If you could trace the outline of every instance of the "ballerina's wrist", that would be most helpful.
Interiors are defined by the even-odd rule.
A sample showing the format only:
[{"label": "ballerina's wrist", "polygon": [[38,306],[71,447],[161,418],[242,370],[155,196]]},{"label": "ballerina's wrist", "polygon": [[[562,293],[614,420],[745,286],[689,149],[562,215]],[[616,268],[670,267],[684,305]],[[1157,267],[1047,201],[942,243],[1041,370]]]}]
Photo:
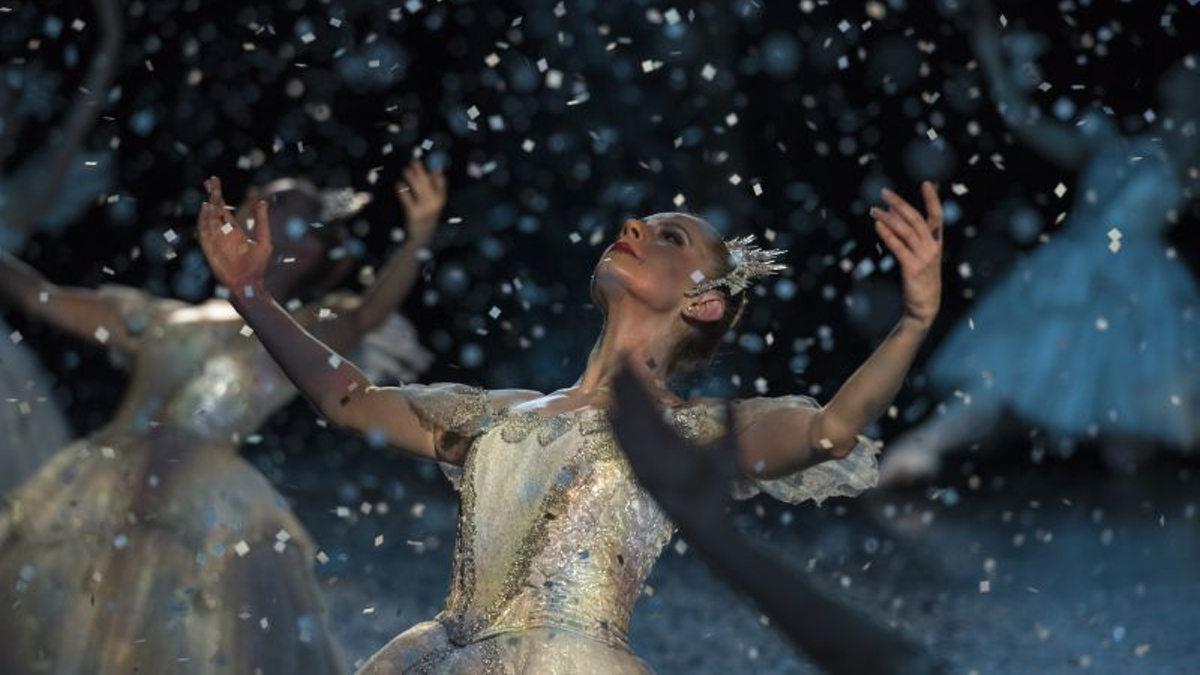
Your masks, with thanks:
[{"label": "ballerina's wrist", "polygon": [[405,243],[423,245],[429,243],[433,238],[435,232],[438,219],[435,217],[410,223],[407,228],[407,237]]},{"label": "ballerina's wrist", "polygon": [[925,318],[914,316],[909,314],[905,314],[900,321],[902,327],[917,330],[923,335],[931,329],[933,322],[933,318]]},{"label": "ballerina's wrist", "polygon": [[262,278],[250,279],[237,282],[229,286],[230,298],[233,302],[244,303],[258,299],[265,299],[270,297],[269,293],[266,289]]}]

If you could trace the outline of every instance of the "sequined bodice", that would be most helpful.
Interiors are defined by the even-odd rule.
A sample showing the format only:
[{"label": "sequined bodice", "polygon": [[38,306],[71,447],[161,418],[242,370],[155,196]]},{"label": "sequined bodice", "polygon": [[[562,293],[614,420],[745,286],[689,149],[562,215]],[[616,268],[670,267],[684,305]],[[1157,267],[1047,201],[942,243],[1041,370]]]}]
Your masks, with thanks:
[{"label": "sequined bodice", "polygon": [[[635,479],[617,445],[604,410],[585,408],[544,418],[532,412],[501,413],[487,430],[476,439],[466,457],[461,480],[462,499],[450,596],[439,618],[457,643],[464,644],[497,633],[546,626],[578,632],[624,647],[630,615],[649,571],[673,533],[673,526]],[[717,419],[702,405],[669,413],[677,428],[691,438],[714,433]]]},{"label": "sequined bodice", "polygon": [[138,330],[140,347],[130,360],[131,379],[119,411],[107,430],[143,432],[153,427],[169,427],[235,445],[262,423],[264,419],[294,396],[294,389],[255,337],[244,329],[245,323],[239,318],[179,320],[179,312],[195,309],[181,303],[155,301],[159,306],[146,309],[135,318],[145,323]]}]

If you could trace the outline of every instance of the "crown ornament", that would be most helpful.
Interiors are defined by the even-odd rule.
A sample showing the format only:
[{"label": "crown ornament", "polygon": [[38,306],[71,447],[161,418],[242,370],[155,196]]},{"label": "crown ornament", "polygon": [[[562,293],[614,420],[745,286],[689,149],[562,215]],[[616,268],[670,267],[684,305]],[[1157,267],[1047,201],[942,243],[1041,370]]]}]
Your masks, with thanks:
[{"label": "crown ornament", "polygon": [[372,201],[371,193],[356,191],[351,188],[341,188],[339,189],[325,189],[320,191],[319,198],[321,205],[321,211],[319,217],[322,222],[331,222],[349,217],[356,214]]},{"label": "crown ornament", "polygon": [[755,234],[729,239],[724,242],[729,252],[729,258],[733,268],[726,274],[718,278],[702,280],[684,295],[693,297],[718,287],[725,287],[731,295],[735,295],[749,288],[756,279],[770,276],[787,269],[788,265],[777,262],[775,259],[787,252],[782,249],[762,249],[754,245]]}]

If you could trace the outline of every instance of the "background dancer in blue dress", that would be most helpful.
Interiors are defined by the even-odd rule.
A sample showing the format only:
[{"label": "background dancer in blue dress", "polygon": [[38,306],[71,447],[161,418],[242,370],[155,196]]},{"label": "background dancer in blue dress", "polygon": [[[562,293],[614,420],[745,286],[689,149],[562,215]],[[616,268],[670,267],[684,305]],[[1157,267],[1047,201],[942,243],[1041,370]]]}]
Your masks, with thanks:
[{"label": "background dancer in blue dress", "polygon": [[949,396],[945,411],[891,442],[881,468],[883,483],[901,483],[934,476],[942,453],[988,436],[1006,409],[1062,440],[1099,436],[1106,463],[1127,470],[1158,445],[1194,451],[1200,438],[1200,293],[1185,264],[1163,237],[1195,192],[1200,148],[1195,119],[1200,112],[1198,59],[1191,55],[1169,69],[1158,83],[1162,114],[1151,128],[1139,135],[1123,135],[1101,111],[1089,111],[1074,128],[1041,114],[1015,82],[1002,57],[999,20],[989,1],[978,1],[970,9],[971,41],[1000,111],[1012,133],[1056,165],[1081,172],[1071,215],[1060,233],[1016,263],[1012,270],[981,299],[940,345],[925,370],[936,391]]}]

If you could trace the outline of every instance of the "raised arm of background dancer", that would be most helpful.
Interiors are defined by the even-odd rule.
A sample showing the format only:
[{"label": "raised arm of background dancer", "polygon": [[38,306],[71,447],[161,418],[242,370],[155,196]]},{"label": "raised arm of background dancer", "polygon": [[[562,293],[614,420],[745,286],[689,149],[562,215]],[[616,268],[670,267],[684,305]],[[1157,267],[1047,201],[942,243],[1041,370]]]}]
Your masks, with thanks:
[{"label": "raised arm of background dancer", "polygon": [[998,16],[990,0],[971,0],[967,18],[973,48],[1001,116],[1013,134],[1049,161],[1067,169],[1077,169],[1087,160],[1088,146],[1083,136],[1073,128],[1046,116],[1012,80],[1004,61],[998,25]]},{"label": "raised arm of background dancer", "polygon": [[[404,180],[397,183],[398,199],[405,210],[408,229],[406,242],[392,256],[378,274],[370,287],[354,305],[339,310],[336,320],[323,321],[315,328],[318,338],[334,351],[350,349],[369,333],[382,325],[396,308],[406,300],[414,285],[420,269],[420,251],[428,245],[436,231],[446,200],[446,182],[441,172],[428,173],[420,162],[414,161],[404,171]],[[219,178],[213,177],[204,182],[211,204],[220,212],[227,210]],[[247,201],[230,219],[241,224],[250,216],[253,202]]]},{"label": "raised arm of background dancer", "polygon": [[58,286],[48,281],[35,269],[0,249],[0,294],[30,317],[50,324],[68,333],[85,340],[113,346],[130,353],[136,349],[137,340],[127,329],[123,316],[114,304],[93,289]]},{"label": "raised arm of background dancer", "polygon": [[869,358],[842,386],[827,404],[817,411],[800,408],[775,410],[739,431],[739,466],[746,476],[761,478],[777,478],[800,470],[820,461],[844,457],[855,447],[858,435],[885,412],[897,394],[940,307],[943,214],[936,190],[930,182],[924,182],[921,187],[928,215],[924,217],[908,202],[890,190],[884,190],[883,197],[888,209],[870,208],[876,231],[900,265],[904,311],[899,322]]},{"label": "raised arm of background dancer", "polygon": [[414,160],[404,169],[403,180],[396,182],[397,196],[405,212],[407,225],[407,237],[405,243],[392,257],[377,275],[373,284],[364,292],[361,305],[355,310],[356,325],[364,332],[368,332],[381,325],[394,310],[405,301],[411,292],[420,270],[420,252],[427,247],[437,229],[447,198],[446,178],[441,171],[428,172],[420,161]]},{"label": "raised arm of background dancer", "polygon": [[[217,280],[230,289],[232,304],[248,323],[257,337],[295,386],[317,409],[320,414],[333,424],[363,433],[382,433],[389,444],[413,456],[424,459],[438,459],[432,431],[424,428],[400,388],[376,388],[364,374],[302,327],[269,293],[263,278],[272,258],[267,204],[261,200],[254,207],[256,237],[252,238],[228,211],[208,202],[202,204],[198,222],[198,233],[204,253]],[[212,180],[206,182],[211,200],[220,197]]]}]

